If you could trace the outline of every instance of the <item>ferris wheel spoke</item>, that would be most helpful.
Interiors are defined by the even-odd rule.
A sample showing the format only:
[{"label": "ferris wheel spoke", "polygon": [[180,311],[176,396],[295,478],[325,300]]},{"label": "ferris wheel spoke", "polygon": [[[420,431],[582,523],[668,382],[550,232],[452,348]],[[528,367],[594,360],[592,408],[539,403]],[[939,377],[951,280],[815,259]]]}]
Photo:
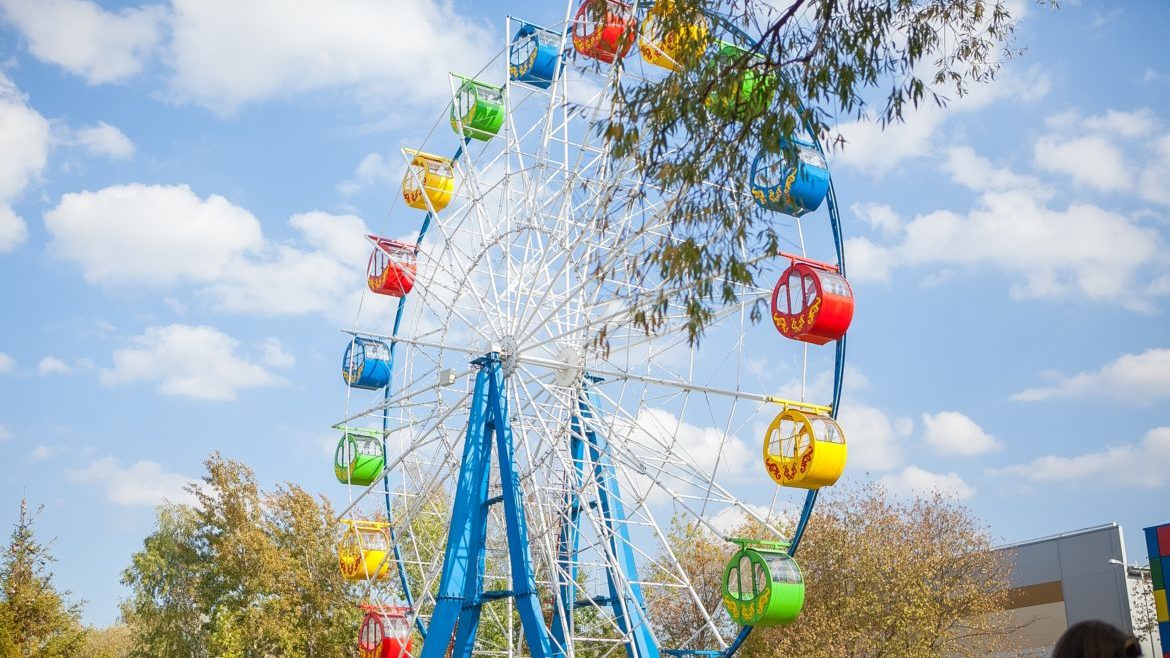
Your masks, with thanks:
[{"label": "ferris wheel spoke", "polygon": [[[581,511],[591,523],[596,540],[586,545],[585,550],[597,550],[604,558],[603,566],[617,582],[619,588],[626,593],[621,599],[631,605],[634,600],[634,585],[640,583],[636,575],[630,580],[621,576],[622,572],[618,555],[613,552],[620,546],[641,556],[645,560],[651,560],[651,556],[646,555],[636,544],[628,540],[620,533],[615,532],[614,527],[627,524],[629,519],[607,519],[601,516],[598,508],[591,506],[580,506]],[[587,487],[584,481],[578,483],[575,491],[577,501],[587,495]],[[564,468],[573,468],[564,453],[556,451]],[[636,617],[645,619],[645,611],[640,611]],[[625,619],[635,618],[626,610]],[[566,578],[571,576],[562,569],[560,573]],[[598,482],[592,482],[593,486],[602,487]],[[614,630],[622,630],[614,624]],[[616,496],[618,492],[607,492]],[[562,523],[568,521],[563,517]]]},{"label": "ferris wheel spoke", "polygon": [[[470,205],[479,229],[478,235],[485,239],[491,234],[492,219],[488,217],[488,209],[481,203],[474,203]],[[500,277],[497,273],[494,259],[489,254],[483,259],[487,264],[487,277],[491,284],[493,294],[492,299],[498,300],[503,298],[500,289]],[[464,168],[468,175],[469,185],[479,199],[485,198],[485,192],[480,188],[475,166],[471,166]],[[509,194],[506,177],[498,188],[494,184],[489,190],[498,190],[497,194],[505,196]],[[479,295],[473,295],[483,308],[483,316],[495,322],[495,314],[488,311]],[[497,332],[504,327],[494,325],[493,330]],[[474,254],[466,254],[466,258],[470,259],[474,257]],[[504,199],[499,199],[502,204]]]},{"label": "ferris wheel spoke", "polygon": [[439,429],[444,421],[470,397],[470,393],[466,393],[458,404],[452,406],[431,425],[427,428],[404,449],[395,460],[385,466],[380,476],[363,490],[337,517],[343,518],[356,508],[359,502],[371,491],[380,484],[382,478],[391,474],[397,466],[405,462],[414,452],[422,449],[434,442],[441,442],[443,437],[441,435],[435,439],[428,440],[430,435]]},{"label": "ferris wheel spoke", "polygon": [[[702,606],[701,600],[685,571],[680,570],[672,573],[684,587],[692,599],[699,607],[709,629],[714,635],[722,648],[726,649],[727,645],[709,614]],[[635,507],[635,512],[643,516],[674,565],[679,563],[660,527],[648,510],[643,499],[639,499]],[[644,565],[653,565],[670,571],[669,566],[660,564],[657,557],[647,553],[634,542],[626,541],[627,546],[641,557]],[[585,509],[593,522],[595,533],[605,533],[606,523],[590,508]],[[610,552],[607,556],[611,565],[616,563],[617,557]],[[610,523],[628,523],[628,519],[609,519]],[[577,496],[583,495],[585,491],[579,490]],[[571,464],[565,463],[564,468],[571,468]],[[612,496],[618,492],[610,492]]]},{"label": "ferris wheel spoke", "polygon": [[[439,277],[432,276],[428,283],[446,291],[451,299],[443,299],[436,295],[436,291],[424,287],[421,305],[432,310],[442,309],[454,312],[457,301],[469,297],[474,302],[480,316],[488,323],[491,331],[497,331],[501,328],[495,314],[475,288],[475,278],[471,271],[461,271],[455,268],[455,263],[448,263],[446,256],[452,253],[452,247],[458,243],[457,233],[439,223],[436,229],[444,234],[444,251],[427,260],[430,265],[450,278],[448,282]],[[460,318],[470,330],[479,330],[483,323],[472,322],[460,314]],[[472,260],[474,254],[462,253],[452,255],[454,261]],[[481,259],[488,261],[489,273],[488,280],[495,286],[495,277],[491,275],[491,257]],[[495,296],[499,296],[499,289],[492,288]],[[470,295],[464,287],[471,286]],[[426,304],[432,298],[434,303]]]},{"label": "ferris wheel spoke", "polygon": [[[685,451],[666,453],[679,458],[662,462],[676,467],[672,469],[662,469],[658,473],[671,474],[681,482],[694,486],[695,484],[704,485],[727,501],[734,501],[736,507],[774,533],[777,537],[781,536],[780,531],[771,525],[770,521],[761,517],[749,507],[741,503],[713,478],[691,460]],[[637,469],[638,473],[646,474],[649,470],[646,464],[646,458],[631,451],[627,441],[614,443],[615,454],[626,460],[626,466]],[[604,391],[598,391],[599,396],[610,404],[609,411],[615,428],[617,417],[630,426],[637,427],[638,419],[632,415],[615,401],[606,397]],[[675,501],[681,503],[698,519],[705,518],[684,504],[685,496],[662,485]],[[657,434],[653,432],[646,432],[644,437],[656,444],[657,448],[665,451],[670,446],[656,439]],[[652,481],[655,486],[662,483]],[[722,535],[717,529],[717,534]]]}]

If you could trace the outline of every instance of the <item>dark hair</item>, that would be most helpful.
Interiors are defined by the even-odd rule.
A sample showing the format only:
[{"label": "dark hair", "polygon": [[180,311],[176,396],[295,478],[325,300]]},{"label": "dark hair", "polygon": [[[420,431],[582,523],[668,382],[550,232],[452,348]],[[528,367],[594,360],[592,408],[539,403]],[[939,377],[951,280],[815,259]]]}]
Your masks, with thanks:
[{"label": "dark hair", "polygon": [[1056,642],[1051,658],[1125,658],[1142,656],[1141,646],[1134,637],[1103,621],[1091,620],[1077,623],[1069,627]]}]

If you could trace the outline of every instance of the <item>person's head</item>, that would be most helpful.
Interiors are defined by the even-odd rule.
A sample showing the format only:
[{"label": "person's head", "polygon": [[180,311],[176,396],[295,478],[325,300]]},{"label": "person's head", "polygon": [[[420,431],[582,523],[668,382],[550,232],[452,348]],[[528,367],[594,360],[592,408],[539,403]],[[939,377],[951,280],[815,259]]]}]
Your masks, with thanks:
[{"label": "person's head", "polygon": [[1092,620],[1077,623],[1069,627],[1057,642],[1052,654],[1052,658],[1124,658],[1142,656],[1141,647],[1134,637],[1103,621]]}]

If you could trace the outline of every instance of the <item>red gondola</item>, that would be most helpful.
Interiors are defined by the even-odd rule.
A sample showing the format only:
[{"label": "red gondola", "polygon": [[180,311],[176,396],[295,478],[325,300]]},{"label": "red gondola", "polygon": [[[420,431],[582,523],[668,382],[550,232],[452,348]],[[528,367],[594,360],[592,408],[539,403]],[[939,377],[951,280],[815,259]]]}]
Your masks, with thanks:
[{"label": "red gondola", "polygon": [[411,632],[408,618],[409,608],[393,606],[378,606],[366,604],[362,606],[365,614],[359,633],[359,658],[410,658],[411,642]]},{"label": "red gondola", "polygon": [[375,246],[370,258],[368,269],[368,286],[373,292],[397,297],[402,297],[409,293],[413,287],[417,268],[414,245],[404,243],[372,235],[367,235]]},{"label": "red gondola", "polygon": [[786,337],[819,345],[838,339],[844,336],[851,322],[854,311],[854,301],[851,287],[836,266],[782,253],[793,262],[781,275],[776,285],[772,299],[772,318],[777,330]]},{"label": "red gondola", "polygon": [[630,6],[616,0],[585,0],[578,10],[573,27],[572,38],[575,49],[580,53],[607,63],[613,63],[618,55],[625,56],[633,45],[636,37],[636,20]]}]

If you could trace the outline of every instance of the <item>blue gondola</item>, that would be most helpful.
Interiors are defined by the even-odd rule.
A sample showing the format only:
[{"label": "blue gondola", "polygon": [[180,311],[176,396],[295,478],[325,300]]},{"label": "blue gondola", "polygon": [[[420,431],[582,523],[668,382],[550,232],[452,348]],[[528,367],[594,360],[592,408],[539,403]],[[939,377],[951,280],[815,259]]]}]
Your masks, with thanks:
[{"label": "blue gondola", "polygon": [[347,347],[343,359],[343,379],[350,387],[371,390],[375,390],[385,387],[389,381],[391,372],[391,355],[388,347],[384,342],[362,337],[354,337]]},{"label": "blue gondola", "polygon": [[[752,194],[757,204],[767,209],[778,211],[797,217],[816,210],[825,198],[829,185],[829,172],[823,155],[811,142],[794,137],[790,142],[781,142],[781,153],[761,152],[752,164],[751,183]],[[796,151],[797,163],[793,167],[791,149]]]},{"label": "blue gondola", "polygon": [[557,75],[562,59],[560,48],[562,36],[548,29],[525,22],[512,39],[509,49],[509,76],[511,80],[521,82],[544,89],[548,88]]}]

